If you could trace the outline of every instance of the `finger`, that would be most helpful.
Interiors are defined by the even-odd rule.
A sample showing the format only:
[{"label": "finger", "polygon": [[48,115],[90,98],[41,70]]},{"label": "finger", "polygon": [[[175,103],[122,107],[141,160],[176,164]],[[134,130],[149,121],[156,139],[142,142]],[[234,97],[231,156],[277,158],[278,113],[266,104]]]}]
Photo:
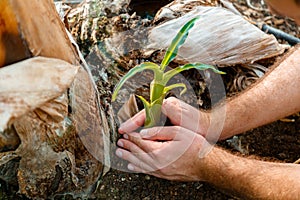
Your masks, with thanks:
[{"label": "finger", "polygon": [[164,100],[163,102],[162,109],[162,113],[169,118],[172,124],[176,125],[180,125],[181,117],[182,116],[181,112],[181,102],[177,98],[171,97],[169,98]]},{"label": "finger", "polygon": [[[176,98],[172,97],[170,97],[163,102],[162,111],[170,120],[173,125],[181,126],[185,128],[189,129],[193,131],[198,132],[200,127],[199,128],[199,123],[201,120],[201,115],[200,111],[196,108]],[[207,122],[203,123],[206,124]]]},{"label": "finger", "polygon": [[153,151],[152,145],[154,147],[155,145],[150,144],[155,142],[152,141],[148,141],[131,137],[129,138],[131,139],[119,139],[117,143],[118,145],[118,146],[130,151],[131,152],[137,154],[148,153]]},{"label": "finger", "polygon": [[134,131],[140,127],[144,125],[145,119],[145,112],[146,111],[142,110],[134,116],[122,124],[120,125],[119,129],[119,133],[123,134],[125,133],[129,133]]},{"label": "finger", "polygon": [[[133,164],[134,166],[138,166],[139,169],[144,171],[146,172],[150,171],[154,171],[152,167],[151,167],[146,163],[141,160],[136,156],[138,154],[134,154],[124,149],[119,148],[116,150],[116,154],[118,157],[128,161],[128,162]],[[139,155],[141,155],[140,153]]]},{"label": "finger", "polygon": [[169,127],[155,127],[147,129],[144,129],[140,131],[140,134],[143,139],[154,140],[172,140],[179,134],[182,129],[181,127],[177,126],[171,126]]},{"label": "finger", "polygon": [[[143,168],[137,166],[132,163],[129,163],[127,167],[130,171],[134,171],[134,172],[147,174],[152,175],[152,173],[155,171],[153,170],[145,170],[143,166]],[[141,162],[140,165],[144,166],[143,165],[145,164]]]},{"label": "finger", "polygon": [[118,141],[122,142],[123,148],[129,149],[130,151],[134,151],[132,144],[133,143],[145,152],[148,153],[150,153],[155,149],[160,147],[161,143],[155,142],[157,141],[146,140],[142,139],[139,133],[132,133],[128,134],[124,134],[125,141],[124,139],[121,139]]},{"label": "finger", "polygon": [[[117,144],[124,149],[130,152],[135,156],[142,162],[145,163],[152,168],[152,172],[154,169],[158,169],[160,168],[160,164],[157,159],[158,159],[157,155],[154,151],[158,151],[163,148],[163,143],[149,140],[147,140],[139,139],[142,141],[136,142],[142,147],[137,146],[136,144],[129,140],[131,138],[132,140],[137,140],[136,137],[130,136],[129,135],[130,138],[126,139],[120,139]],[[146,151],[142,150],[144,149],[149,149]],[[145,168],[141,167],[139,167],[143,169]]]},{"label": "finger", "polygon": [[153,159],[154,159],[152,155],[154,150],[156,149],[160,149],[163,143],[159,142],[147,140],[144,140],[139,137],[129,136],[131,138],[125,139],[121,139],[117,141],[118,146],[123,148],[123,149],[127,150],[133,154],[142,161],[146,163],[153,168],[154,168],[155,165],[153,165],[154,163]]}]

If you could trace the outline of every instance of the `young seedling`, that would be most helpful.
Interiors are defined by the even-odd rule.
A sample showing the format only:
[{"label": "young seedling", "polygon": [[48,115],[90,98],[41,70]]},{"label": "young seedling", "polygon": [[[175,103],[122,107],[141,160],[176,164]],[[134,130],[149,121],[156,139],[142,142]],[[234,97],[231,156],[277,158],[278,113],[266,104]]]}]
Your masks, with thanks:
[{"label": "young seedling", "polygon": [[135,74],[144,70],[152,70],[154,74],[154,78],[150,85],[150,99],[149,103],[143,96],[138,96],[141,100],[143,102],[146,114],[145,127],[151,127],[159,124],[161,113],[161,107],[164,99],[167,93],[171,90],[175,88],[182,87],[181,96],[187,89],[185,83],[180,83],[169,85],[167,85],[170,79],[181,72],[186,70],[193,69],[203,70],[210,69],[214,71],[215,73],[224,74],[224,72],[218,70],[213,66],[200,63],[186,64],[170,70],[165,72],[166,68],[169,64],[177,55],[179,47],[184,43],[188,35],[189,31],[194,25],[196,21],[200,17],[196,17],[187,22],[180,30],[172,41],[166,52],[166,53],[160,66],[154,63],[150,62],[145,62],[132,68],[120,81],[115,87],[112,97],[112,101],[115,101],[117,95],[123,84],[131,77],[135,75]]}]

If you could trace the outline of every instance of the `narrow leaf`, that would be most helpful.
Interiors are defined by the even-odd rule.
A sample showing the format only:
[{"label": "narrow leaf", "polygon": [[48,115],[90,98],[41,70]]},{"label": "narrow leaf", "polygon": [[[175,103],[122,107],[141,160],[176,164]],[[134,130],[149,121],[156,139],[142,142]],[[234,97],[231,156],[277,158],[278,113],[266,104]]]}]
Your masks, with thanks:
[{"label": "narrow leaf", "polygon": [[173,40],[172,41],[165,55],[160,67],[161,70],[164,71],[166,67],[176,56],[178,52],[179,47],[184,43],[188,35],[189,31],[194,25],[194,24],[199,18],[200,17],[195,17],[186,23],[177,34]]},{"label": "narrow leaf", "polygon": [[127,80],[131,77],[135,75],[135,74],[144,70],[152,70],[154,73],[155,75],[159,70],[159,66],[154,63],[148,62],[146,62],[141,64],[137,66],[136,66],[130,70],[128,72],[120,81],[115,87],[112,97],[112,101],[115,101],[117,95],[119,91],[123,85],[126,81]]},{"label": "narrow leaf", "polygon": [[175,84],[168,86],[164,88],[164,94],[165,94],[169,91],[175,88],[182,87],[183,89],[180,93],[180,95],[184,94],[186,92],[187,88],[185,84],[183,83],[178,83],[176,84]]},{"label": "narrow leaf", "polygon": [[210,69],[214,71],[216,73],[221,74],[225,74],[225,72],[223,72],[217,69],[213,66],[200,63],[195,63],[191,64],[187,64],[182,66],[180,66],[165,73],[164,76],[163,80],[165,81],[164,84],[168,84],[167,83],[172,77],[181,72],[187,70],[191,69],[204,70]]}]

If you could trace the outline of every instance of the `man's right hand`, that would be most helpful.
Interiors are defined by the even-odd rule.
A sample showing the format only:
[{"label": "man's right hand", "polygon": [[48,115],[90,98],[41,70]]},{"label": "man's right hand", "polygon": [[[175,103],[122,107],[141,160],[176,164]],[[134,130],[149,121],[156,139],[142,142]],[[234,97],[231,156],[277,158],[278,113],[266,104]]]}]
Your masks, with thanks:
[{"label": "man's right hand", "polygon": [[[163,114],[168,117],[172,124],[176,126],[180,126],[202,135],[205,136],[208,128],[210,124],[209,113],[202,112],[191,106],[174,97],[171,97],[163,101],[162,110]],[[143,126],[145,119],[145,111],[143,110],[128,120],[120,126],[119,131],[122,134],[126,133],[130,133]]]}]

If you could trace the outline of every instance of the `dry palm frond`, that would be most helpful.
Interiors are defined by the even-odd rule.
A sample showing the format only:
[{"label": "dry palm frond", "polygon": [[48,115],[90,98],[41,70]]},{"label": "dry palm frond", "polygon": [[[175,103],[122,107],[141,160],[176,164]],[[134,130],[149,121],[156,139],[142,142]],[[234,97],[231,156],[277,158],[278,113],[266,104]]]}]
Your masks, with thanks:
[{"label": "dry palm frond", "polygon": [[266,34],[240,16],[236,15],[225,9],[217,7],[206,7],[200,6],[181,17],[174,19],[155,27],[150,31],[148,45],[145,49],[145,52],[151,52],[150,50],[166,49],[169,45],[173,36],[186,21],[196,16],[200,16],[199,21],[195,24],[195,28],[190,34],[186,42],[181,48],[178,53],[179,57],[176,61],[180,63],[193,62],[201,62],[203,63],[221,66],[231,66],[239,64],[252,63],[259,60],[276,56],[282,54],[284,51],[284,47],[279,44],[274,36]]},{"label": "dry palm frond", "polygon": [[79,68],[61,60],[40,57],[36,57],[2,68],[0,72],[0,131],[4,131],[16,119],[40,106],[48,101],[60,96],[71,84]]},{"label": "dry palm frond", "polygon": [[198,6],[218,6],[219,4],[217,0],[209,0],[211,1],[203,0],[176,0],[161,8],[157,13],[153,21],[154,23],[158,23],[164,21],[174,19],[184,15],[194,9]]},{"label": "dry palm frond", "polygon": [[261,65],[257,64],[247,64],[249,65],[244,65],[232,67],[230,73],[227,73],[227,79],[230,79],[227,81],[227,85],[226,87],[229,94],[234,94],[244,90],[260,78],[266,73],[268,69],[265,67]]},{"label": "dry palm frond", "polygon": [[[249,8],[250,8],[256,11],[265,11],[266,9],[262,7],[257,7],[252,4],[251,0],[246,0],[246,2]],[[260,0],[259,4],[262,4],[260,5],[265,6],[265,4],[263,0]]]}]

